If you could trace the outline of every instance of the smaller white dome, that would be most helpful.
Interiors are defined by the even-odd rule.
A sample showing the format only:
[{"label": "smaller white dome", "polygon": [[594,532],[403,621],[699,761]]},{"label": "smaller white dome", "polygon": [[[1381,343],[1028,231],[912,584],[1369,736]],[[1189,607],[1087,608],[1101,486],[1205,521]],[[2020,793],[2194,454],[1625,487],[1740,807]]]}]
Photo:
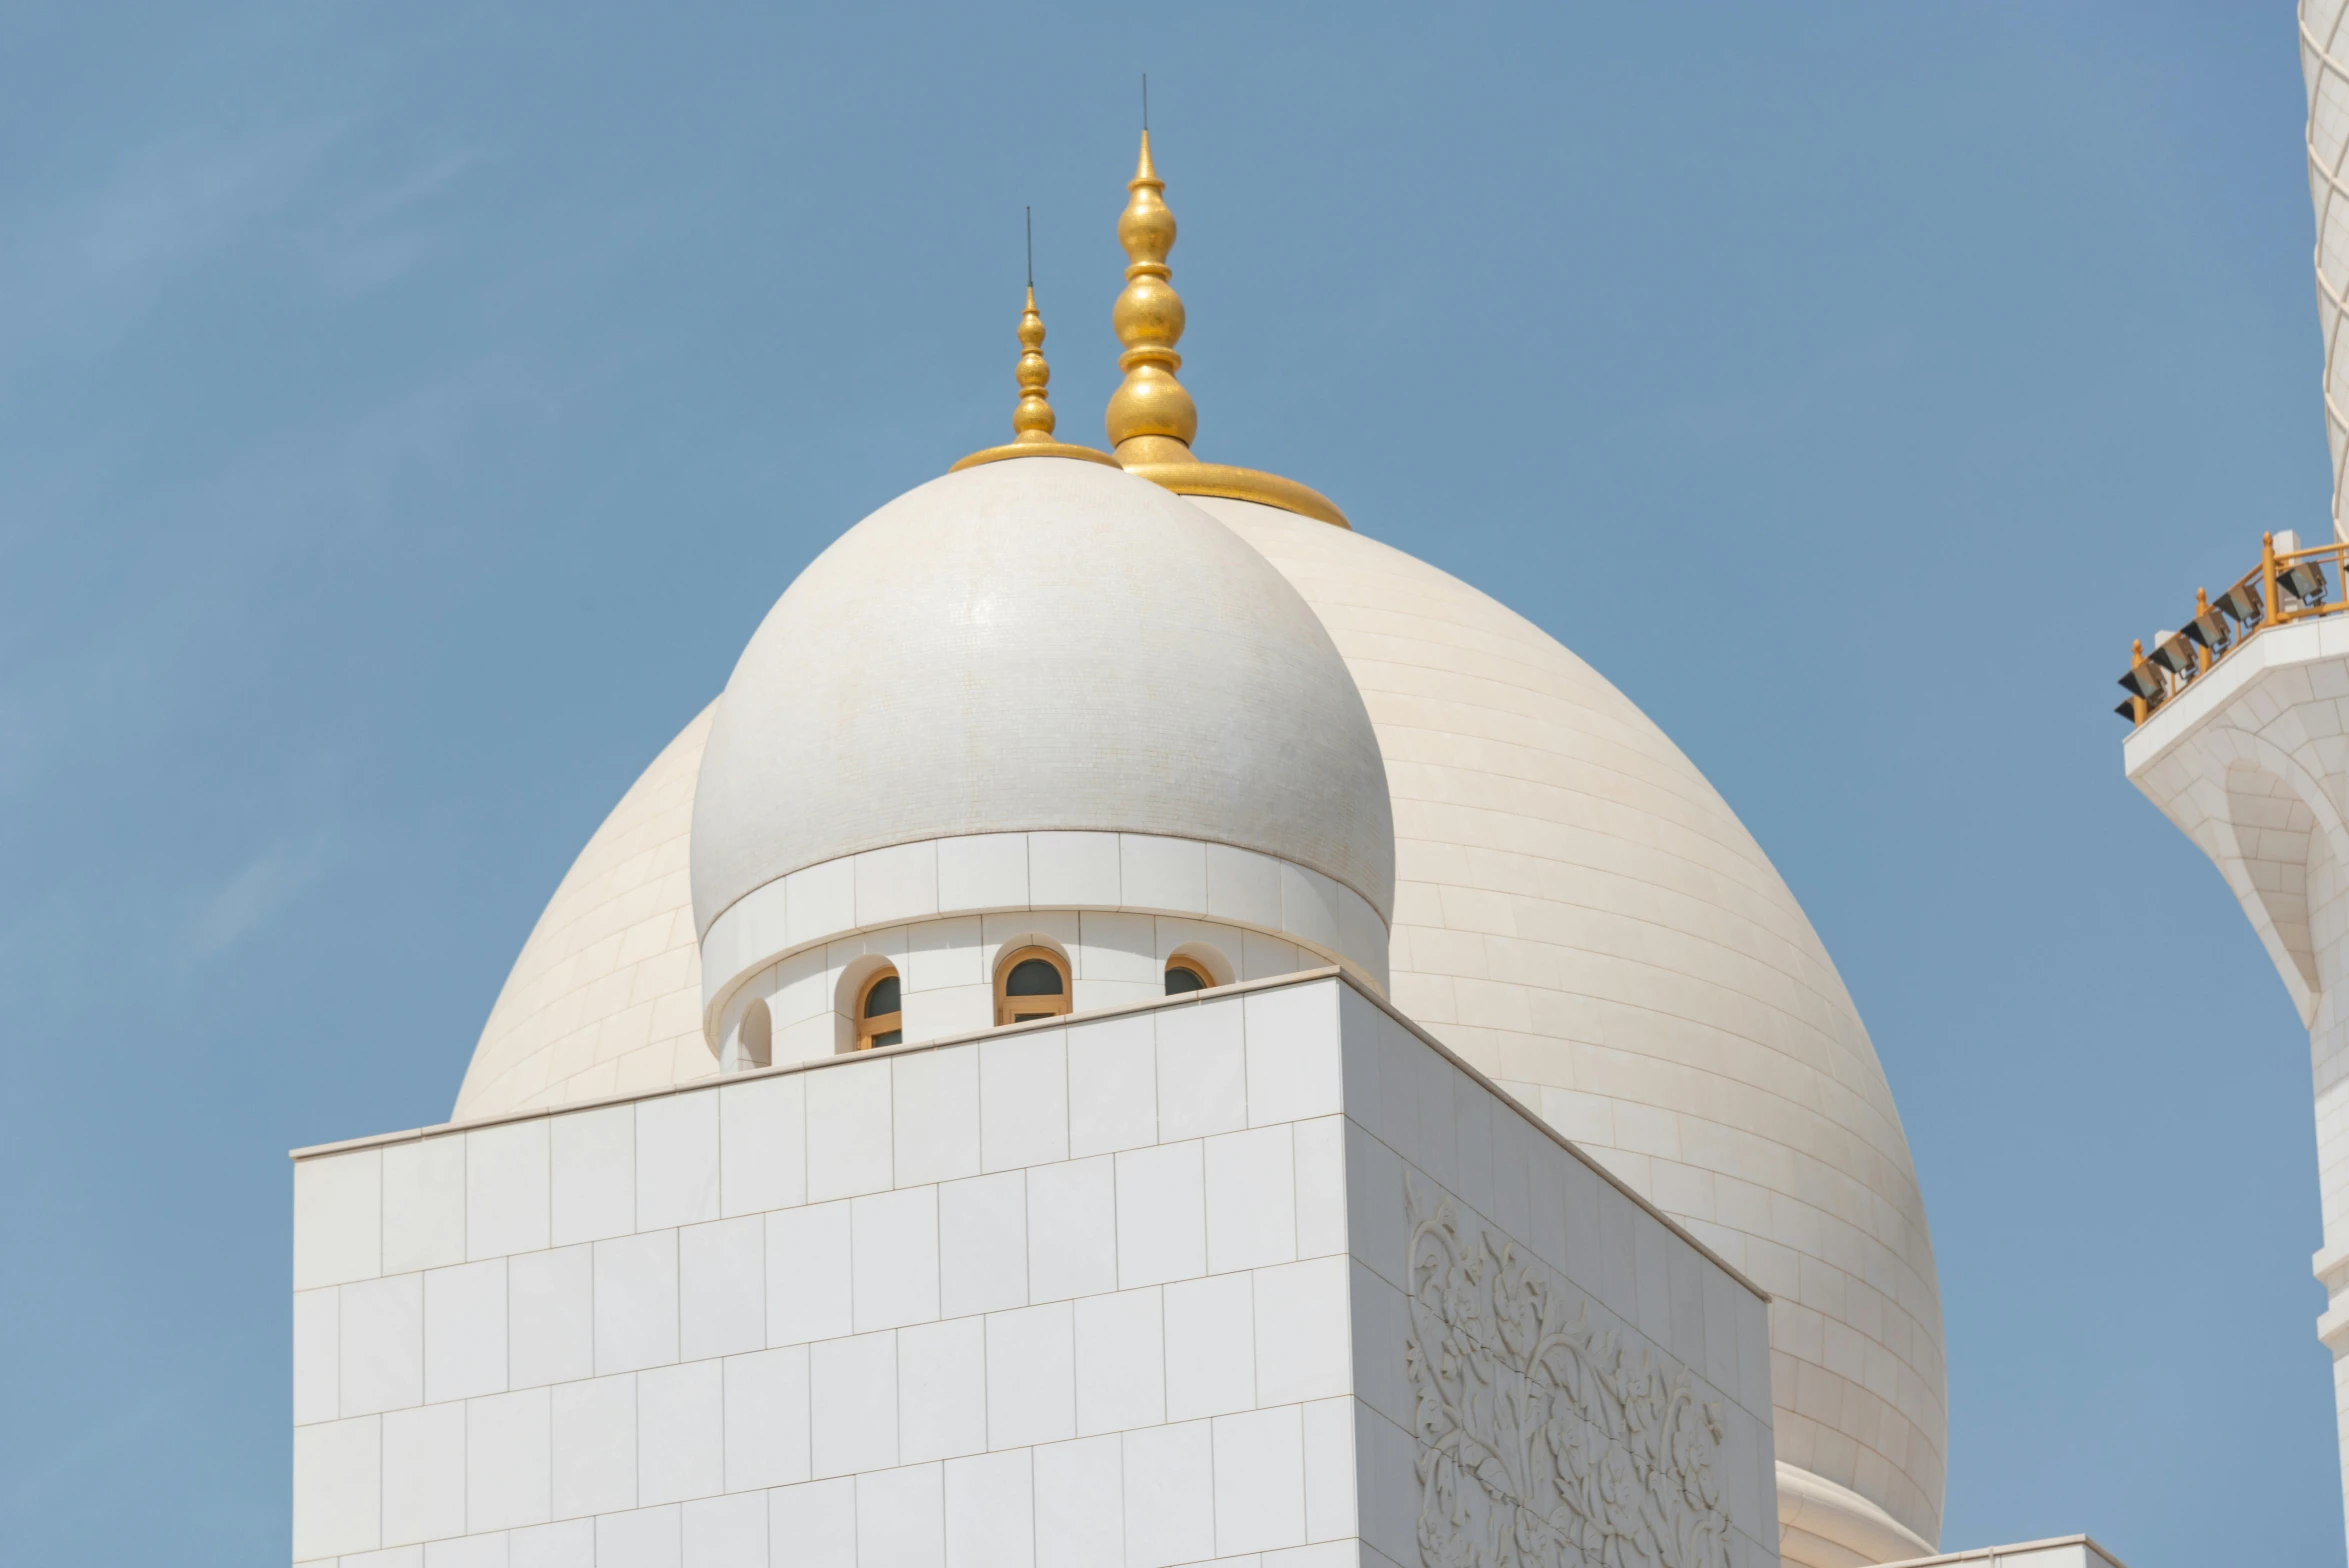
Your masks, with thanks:
[{"label": "smaller white dome", "polygon": [[888,846],[980,834],[1068,831],[1150,834],[1250,849],[1326,875],[1391,917],[1395,844],[1383,762],[1362,698],[1322,623],[1288,581],[1222,524],[1157,486],[1102,465],[1034,457],[988,464],[938,478],[882,507],[835,542],[788,589],[751,639],[728,684],[701,769],[692,830],[692,896],[700,933],[743,897],[797,870]]}]

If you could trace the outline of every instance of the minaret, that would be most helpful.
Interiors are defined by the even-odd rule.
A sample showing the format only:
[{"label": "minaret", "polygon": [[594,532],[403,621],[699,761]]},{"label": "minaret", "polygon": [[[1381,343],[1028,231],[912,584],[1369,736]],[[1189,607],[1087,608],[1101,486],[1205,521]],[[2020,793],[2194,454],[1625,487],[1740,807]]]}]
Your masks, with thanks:
[{"label": "minaret", "polygon": [[1187,325],[1184,304],[1172,284],[1168,256],[1178,235],[1175,219],[1163,200],[1164,182],[1155,171],[1148,129],[1143,129],[1136,172],[1128,183],[1129,201],[1118,223],[1118,240],[1128,259],[1125,286],[1113,307],[1112,326],[1123,348],[1118,362],[1125,378],[1108,402],[1104,421],[1116,461],[1126,470],[1178,493],[1252,501],[1343,527],[1351,526],[1333,502],[1308,486],[1274,474],[1199,460],[1191,450],[1198,423],[1196,404],[1175,375],[1184,361],[1176,348]]},{"label": "minaret", "polygon": [[2334,480],[2331,540],[2304,550],[2291,533],[2243,543],[2248,573],[2222,593],[2177,600],[2184,629],[2131,648],[2122,712],[2135,726],[2123,749],[2127,775],[2218,867],[2270,957],[2310,1037],[2324,1235],[2312,1265],[2329,1298],[2316,1334],[2332,1353],[2345,1514],[2349,1516],[2349,823],[2338,803],[2349,799],[2349,744],[2344,744],[2343,694],[2349,694],[2349,624],[2343,501],[2349,430],[2349,98],[2349,0],[2301,0],[2300,31],[2309,112],[2307,150],[2317,240],[2314,259],[2325,360],[2323,395]]},{"label": "minaret", "polygon": [[1024,309],[1017,334],[1022,350],[1015,373],[1020,395],[1013,415],[1014,441],[974,452],[951,464],[950,472],[1009,458],[1054,457],[1116,465],[1111,456],[1089,447],[1054,440],[1056,416],[1048,401],[1049,366],[1041,350],[1047,332],[1036,303],[1032,277],[1032,249]]},{"label": "minaret", "polygon": [[2302,62],[2309,109],[2306,145],[2311,193],[2316,218],[2315,281],[2324,349],[2324,403],[2333,479],[2332,521],[2335,538],[2349,539],[2344,513],[2344,480],[2349,478],[2349,344],[2342,341],[2349,328],[2349,5],[2342,0],[2301,0],[2299,20]]},{"label": "minaret", "polygon": [[[2349,897],[2349,826],[2336,802],[2349,797],[2349,748],[2343,744],[2340,693],[2349,693],[2349,620],[2339,616],[2344,546],[2333,543],[2300,552],[2288,534],[2268,542],[2258,567],[2176,634],[2164,633],[2130,671],[2132,708],[2151,695],[2151,711],[2123,747],[2127,775],[2217,866],[2263,944],[2310,1035],[2324,1235],[2312,1264],[2329,1297],[2316,1331],[2333,1354],[2336,1402],[2345,1453],[2349,1453]],[[2349,1511],[2349,1467],[2344,1467],[2344,1507]],[[2321,601],[2294,589],[2315,590],[2322,580]]]}]

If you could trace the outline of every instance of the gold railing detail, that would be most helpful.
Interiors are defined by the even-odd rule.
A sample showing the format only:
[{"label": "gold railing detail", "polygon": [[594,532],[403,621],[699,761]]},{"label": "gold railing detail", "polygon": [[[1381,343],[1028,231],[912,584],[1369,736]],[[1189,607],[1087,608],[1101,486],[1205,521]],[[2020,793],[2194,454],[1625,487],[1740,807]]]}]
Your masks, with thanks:
[{"label": "gold railing detail", "polygon": [[2132,643],[2130,668],[2118,682],[2129,695],[2114,710],[2136,726],[2263,629],[2349,610],[2344,584],[2349,582],[2349,542],[2278,551],[2273,533],[2263,535],[2261,564],[2213,600],[2198,587],[2194,615],[2183,629],[2162,635],[2149,655],[2141,639]]}]

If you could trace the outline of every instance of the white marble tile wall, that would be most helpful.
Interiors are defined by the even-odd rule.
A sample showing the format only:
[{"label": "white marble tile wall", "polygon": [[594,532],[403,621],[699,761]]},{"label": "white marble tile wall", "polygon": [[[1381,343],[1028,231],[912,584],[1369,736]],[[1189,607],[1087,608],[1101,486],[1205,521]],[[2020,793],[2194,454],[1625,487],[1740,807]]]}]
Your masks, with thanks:
[{"label": "white marble tile wall", "polygon": [[1722,1422],[1718,1475],[1737,1568],[1775,1560],[1767,1330],[1761,1302],[1689,1242],[1349,984],[1327,979],[762,1076],[540,1119],[308,1157],[296,1164],[295,1437],[297,1562],[937,1565],[1324,1568],[1416,1563],[1419,1496],[1406,1354],[1410,1177],[1472,1232],[1506,1234],[1560,1299],[1691,1385]]},{"label": "white marble tile wall", "polygon": [[295,1165],[295,1560],[354,1563],[921,1565],[1026,1568],[1226,1562],[1316,1568],[1375,1560],[1358,1548],[1337,981],[1324,980],[928,1049],[914,1048],[567,1113],[306,1157]]}]

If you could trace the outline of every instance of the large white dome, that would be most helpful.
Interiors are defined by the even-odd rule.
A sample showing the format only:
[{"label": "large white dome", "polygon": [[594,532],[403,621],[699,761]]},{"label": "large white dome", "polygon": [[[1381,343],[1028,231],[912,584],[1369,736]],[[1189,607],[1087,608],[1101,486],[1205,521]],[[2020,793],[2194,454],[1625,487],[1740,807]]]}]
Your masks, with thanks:
[{"label": "large white dome", "polygon": [[561,881],[518,956],[483,1028],[452,1114],[460,1122],[527,1108],[671,1085],[716,1072],[717,1065],[705,1042],[701,1016],[701,967],[689,902],[688,851],[696,782],[715,704],[703,710],[665,747],[607,816]]},{"label": "large white dome", "polygon": [[1399,860],[1389,990],[1396,1003],[1770,1291],[1776,1448],[1787,1561],[1833,1567],[1923,1554],[1939,1535],[1948,1433],[1938,1281],[1923,1204],[1897,1111],[1871,1042],[1830,958],[1787,886],[1723,799],[1652,721],[1581,659],[1503,605],[1440,570],[1371,539],[1255,504],[1198,498],[1293,581],[1330,629],[1370,710],[1388,766]]},{"label": "large white dome", "polygon": [[694,909],[702,933],[743,897],[798,870],[887,846],[981,834],[1102,830],[1197,840],[1259,852],[1332,878],[1385,918],[1392,904],[1394,841],[1383,766],[1364,704],[1321,622],[1279,574],[1221,524],[1166,491],[1106,465],[1033,457],[950,473],[887,504],[844,535],[799,575],[752,637],[728,684],[701,769],[691,848]]},{"label": "large white dome", "polygon": [[[1857,1011],[1799,905],[1727,805],[1654,723],[1575,655],[1488,596],[1398,551],[1328,525],[1241,502],[1175,499],[1103,468],[1060,490],[1116,496],[1117,517],[1094,524],[1109,538],[1141,537],[1151,572],[1233,581],[1284,622],[1290,648],[1316,642],[1293,619],[1305,612],[1344,660],[1343,701],[1328,691],[1328,662],[1295,655],[1318,702],[1366,714],[1385,765],[1375,804],[1358,802],[1392,886],[1391,994],[1400,1005],[1772,1292],[1772,1372],[1786,1560],[1829,1567],[1913,1555],[1939,1537],[1947,1430],[1939,1293],[1925,1214],[1896,1107]],[[639,1087],[665,1068],[680,1083],[717,1067],[688,1014],[701,1000],[683,866],[705,713],[654,763],[581,856],[516,965],[459,1098],[459,1118]],[[1227,623],[1211,606],[1146,615],[1143,577],[1126,603],[1143,657],[1073,682],[1118,737],[1171,670],[1195,670]],[[946,492],[963,521],[927,524],[948,541],[976,527],[961,498],[1053,483],[1085,465],[1033,459],[958,474],[905,499]],[[795,836],[779,825],[764,841],[745,833],[740,882],[856,841],[854,826]],[[1124,780],[1135,804],[1077,789],[1119,817],[1201,809],[1137,766]],[[819,774],[861,740],[820,724],[769,733],[823,736],[770,778]],[[1273,851],[1341,873],[1309,821]],[[860,787],[894,792],[923,782],[886,758]],[[880,550],[853,558],[885,594],[900,556]],[[795,663],[779,650],[761,684],[787,706],[807,699],[779,688]],[[1071,755],[1038,764],[1079,785],[1102,782]],[[849,662],[904,660],[903,648],[877,636]],[[1267,560],[1303,597],[1269,591]],[[1206,564],[1175,568],[1166,539]],[[942,755],[933,730],[912,759]],[[978,755],[1031,765],[1011,747]],[[1032,665],[1049,686],[1066,667]],[[841,702],[870,696],[835,684]]]}]

